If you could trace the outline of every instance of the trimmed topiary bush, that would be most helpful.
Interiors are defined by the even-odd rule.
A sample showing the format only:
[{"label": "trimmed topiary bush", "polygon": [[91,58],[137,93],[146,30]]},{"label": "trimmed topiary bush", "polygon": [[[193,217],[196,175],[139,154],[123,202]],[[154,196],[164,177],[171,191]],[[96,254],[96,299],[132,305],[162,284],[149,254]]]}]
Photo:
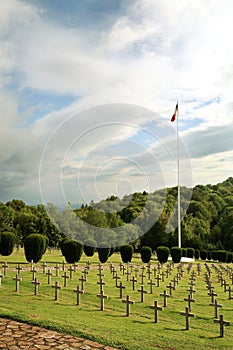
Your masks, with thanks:
[{"label": "trimmed topiary bush", "polygon": [[149,263],[151,259],[152,254],[152,250],[151,248],[147,246],[143,246],[140,251],[141,259],[143,263]]},{"label": "trimmed topiary bush", "polygon": [[181,259],[182,255],[182,248],[177,247],[173,247],[170,249],[172,260],[175,263],[179,263]]},{"label": "trimmed topiary bush", "polygon": [[212,260],[212,251],[207,251],[207,260],[210,260],[208,261]]},{"label": "trimmed topiary bush", "polygon": [[217,251],[212,251],[212,258],[215,262],[216,261],[218,260],[218,256]]},{"label": "trimmed topiary bush", "polygon": [[96,242],[94,239],[86,239],[84,242],[84,251],[85,255],[89,257],[93,256],[96,250],[97,243]]},{"label": "trimmed topiary bush", "polygon": [[200,256],[201,260],[206,260],[207,258],[207,250],[201,250],[200,252]]},{"label": "trimmed topiary bush", "polygon": [[194,253],[194,256],[197,261],[200,257],[200,250],[196,249]]},{"label": "trimmed topiary bush", "polygon": [[187,248],[187,257],[193,259],[194,258],[194,254],[195,252],[194,248]]},{"label": "trimmed topiary bush", "polygon": [[156,251],[158,260],[161,264],[166,263],[168,260],[169,255],[170,253],[170,249],[168,247],[162,246],[158,246],[160,247],[157,247]]},{"label": "trimmed topiary bush", "polygon": [[71,264],[75,263],[79,261],[83,252],[83,245],[80,243],[71,239],[68,239],[64,241],[62,245],[63,245],[63,255],[65,258],[66,262]]},{"label": "trimmed topiary bush", "polygon": [[228,256],[228,252],[225,250],[218,250],[217,253],[218,261],[224,263],[227,261]]},{"label": "trimmed topiary bush", "polygon": [[181,248],[182,250],[182,257],[187,257],[187,248]]},{"label": "trimmed topiary bush", "polygon": [[24,251],[26,260],[29,262],[34,261],[32,262],[36,263],[41,260],[42,257],[45,251],[46,241],[46,239],[44,235],[38,234],[31,234],[27,236],[24,243]]},{"label": "trimmed topiary bush", "polygon": [[11,255],[13,251],[15,243],[16,238],[14,234],[15,233],[9,232],[2,232],[0,235],[0,255],[7,256]]},{"label": "trimmed topiary bush", "polygon": [[134,250],[132,245],[128,244],[121,246],[120,249],[120,253],[122,261],[125,263],[131,262],[133,255]]},{"label": "trimmed topiary bush", "polygon": [[103,243],[100,243],[98,249],[97,247],[98,257],[100,262],[103,263],[107,262],[109,256],[111,251],[111,249],[110,245],[105,242],[101,242]]},{"label": "trimmed topiary bush", "polygon": [[225,262],[230,263],[233,261],[233,253],[232,252],[228,252],[227,261]]}]

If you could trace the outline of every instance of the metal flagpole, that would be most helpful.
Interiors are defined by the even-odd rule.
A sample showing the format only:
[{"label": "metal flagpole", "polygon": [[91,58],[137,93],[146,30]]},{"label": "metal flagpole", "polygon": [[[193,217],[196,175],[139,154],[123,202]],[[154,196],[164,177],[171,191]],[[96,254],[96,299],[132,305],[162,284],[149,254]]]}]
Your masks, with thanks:
[{"label": "metal flagpole", "polygon": [[[181,219],[180,210],[180,157],[179,152],[180,154],[179,135],[179,107],[177,110],[177,167],[178,185],[178,195],[177,199],[178,203],[178,247],[181,248],[181,222],[180,217]],[[178,100],[177,102],[177,107],[178,105]]]}]

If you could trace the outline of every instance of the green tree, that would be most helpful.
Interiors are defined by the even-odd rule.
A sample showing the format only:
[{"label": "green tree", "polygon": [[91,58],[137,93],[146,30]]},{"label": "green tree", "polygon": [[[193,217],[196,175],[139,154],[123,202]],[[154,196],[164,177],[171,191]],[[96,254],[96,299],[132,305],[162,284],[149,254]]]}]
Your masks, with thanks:
[{"label": "green tree", "polygon": [[159,246],[161,247],[157,247],[156,251],[158,260],[161,264],[163,264],[167,262],[169,257],[170,251],[170,249],[169,248],[164,246]]},{"label": "green tree", "polygon": [[41,260],[42,257],[45,251],[46,241],[46,237],[40,234],[31,234],[27,236],[24,243],[24,249],[26,260],[29,262],[34,261],[32,262],[36,263]]},{"label": "green tree", "polygon": [[11,255],[13,251],[15,243],[15,238],[16,240],[15,234],[11,232],[3,232],[1,233],[0,234],[0,255],[7,256]]},{"label": "green tree", "polygon": [[125,245],[124,245],[120,247],[120,252],[122,261],[125,263],[131,262],[133,255],[133,246],[129,244]]}]

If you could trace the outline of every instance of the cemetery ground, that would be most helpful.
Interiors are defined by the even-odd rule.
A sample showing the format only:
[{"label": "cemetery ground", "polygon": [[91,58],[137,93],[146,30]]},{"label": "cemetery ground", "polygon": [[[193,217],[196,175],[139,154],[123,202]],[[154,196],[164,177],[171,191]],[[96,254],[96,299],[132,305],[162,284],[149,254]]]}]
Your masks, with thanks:
[{"label": "cemetery ground", "polygon": [[[130,265],[121,264],[120,255],[114,253],[100,269],[97,254],[90,258],[83,255],[76,268],[69,264],[62,265],[64,259],[59,252],[51,252],[44,255],[42,261],[34,265],[36,272],[31,272],[32,268],[25,260],[22,250],[7,257],[0,256],[0,276],[2,274],[0,290],[0,317],[4,317],[89,339],[120,349],[136,350],[165,349],[175,350],[190,349],[222,349],[233,349],[233,289],[232,264],[223,264],[199,261],[191,263],[174,264],[172,267],[170,262],[160,266],[156,260],[151,260],[149,267],[138,258],[134,257]],[[224,336],[220,337],[220,315],[224,315],[222,320],[230,322],[230,326],[223,326]],[[134,303],[130,304],[129,316],[126,315],[127,294]],[[56,283],[63,288],[57,290],[57,299],[55,301]],[[163,310],[154,310],[155,302]],[[4,274],[4,261],[8,266]],[[18,283],[15,275],[20,272]],[[19,263],[22,270],[16,270]],[[41,283],[36,286],[32,281]],[[185,310],[190,317],[185,316]],[[42,265],[45,261],[44,272]],[[49,270],[53,275],[49,277]],[[101,280],[103,284],[101,294]],[[187,309],[188,303],[191,309]],[[222,307],[213,306],[217,304]]]}]

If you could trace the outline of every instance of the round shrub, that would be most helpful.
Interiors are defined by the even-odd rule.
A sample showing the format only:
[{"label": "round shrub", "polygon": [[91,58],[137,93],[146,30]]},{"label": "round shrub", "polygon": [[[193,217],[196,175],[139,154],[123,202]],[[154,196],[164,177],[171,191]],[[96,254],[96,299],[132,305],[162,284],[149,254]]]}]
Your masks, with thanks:
[{"label": "round shrub", "polygon": [[212,258],[215,262],[216,261],[218,260],[218,256],[217,251],[212,251]]},{"label": "round shrub", "polygon": [[232,252],[228,252],[227,261],[225,262],[230,263],[233,261],[233,253]]},{"label": "round shrub", "polygon": [[207,251],[207,260],[210,260],[208,261],[212,260],[212,251]]},{"label": "round shrub", "polygon": [[83,252],[83,245],[80,243],[71,239],[68,239],[63,242],[63,255],[65,258],[66,262],[71,264],[75,263],[79,261]]},{"label": "round shrub", "polygon": [[201,250],[200,252],[200,256],[201,260],[206,260],[207,258],[207,250]]},{"label": "round shrub", "polygon": [[93,239],[86,239],[84,242],[84,252],[86,256],[90,257],[94,255],[96,248],[97,244],[95,240]]},{"label": "round shrub", "polygon": [[13,251],[15,243],[15,241],[16,237],[15,237],[14,233],[10,232],[2,232],[0,235],[0,255],[7,256],[11,255]]},{"label": "round shrub", "polygon": [[226,250],[218,250],[217,253],[218,261],[224,263],[227,261],[228,253]]},{"label": "round shrub", "polygon": [[200,257],[200,250],[196,249],[195,248],[194,256],[197,261]]},{"label": "round shrub", "polygon": [[182,257],[187,257],[187,248],[181,248],[182,250]]},{"label": "round shrub", "polygon": [[152,254],[152,250],[151,248],[147,246],[143,246],[141,249],[140,253],[142,262],[145,263],[149,263],[151,259]]},{"label": "round shrub", "polygon": [[195,252],[194,248],[187,248],[187,257],[193,259],[194,257],[194,252]]},{"label": "round shrub", "polygon": [[170,249],[172,260],[175,263],[179,263],[181,259],[182,255],[182,248],[177,247],[173,247]]},{"label": "round shrub", "polygon": [[169,248],[164,246],[160,246],[158,247],[157,247],[156,251],[158,260],[161,264],[165,263],[169,260],[168,259],[170,252]]},{"label": "round shrub", "polygon": [[46,239],[44,235],[38,234],[31,234],[27,236],[24,243],[24,251],[26,259],[28,262],[32,261],[35,263],[36,263],[41,260],[42,257],[45,251],[46,241]]},{"label": "round shrub", "polygon": [[100,262],[103,263],[107,262],[109,256],[111,251],[111,249],[110,245],[105,242],[101,242],[103,243],[100,243],[98,249],[97,247],[98,257]]},{"label": "round shrub", "polygon": [[132,245],[128,244],[121,246],[120,249],[120,253],[122,261],[125,263],[131,262],[133,255],[134,250]]}]

